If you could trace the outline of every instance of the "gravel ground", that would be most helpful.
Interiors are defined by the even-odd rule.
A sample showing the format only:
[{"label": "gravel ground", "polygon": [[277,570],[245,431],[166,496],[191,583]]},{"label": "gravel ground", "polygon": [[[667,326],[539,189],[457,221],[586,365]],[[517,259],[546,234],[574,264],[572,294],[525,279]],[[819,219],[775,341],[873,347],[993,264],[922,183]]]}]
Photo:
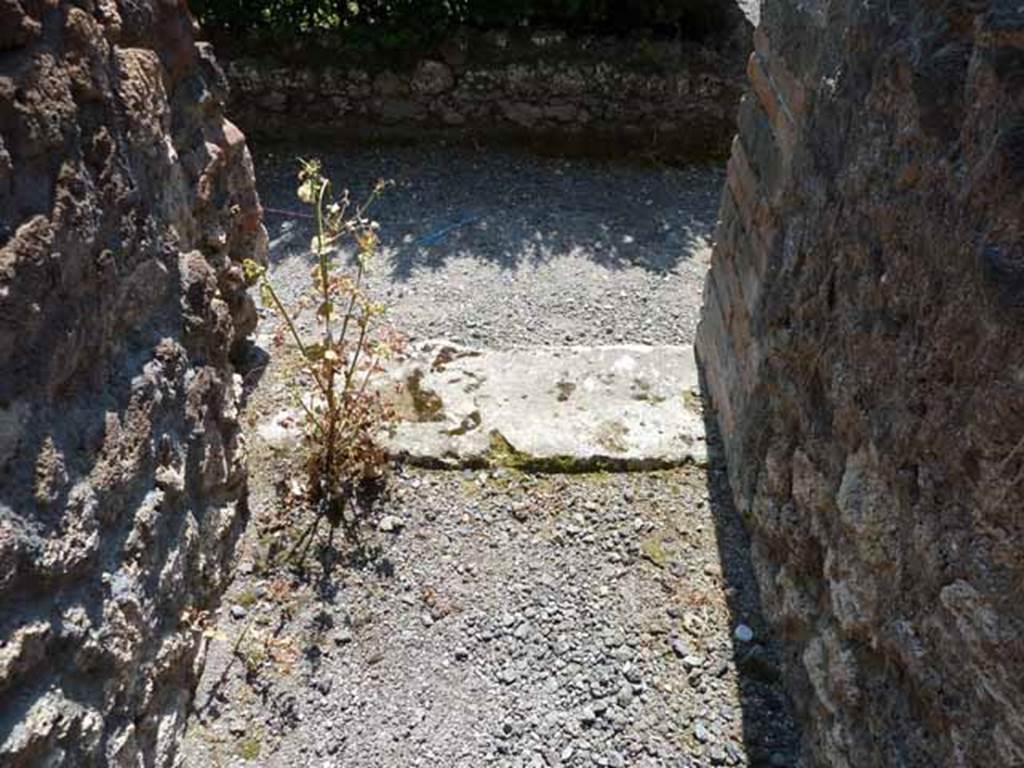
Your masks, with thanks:
[{"label": "gravel ground", "polygon": [[[716,464],[657,473],[533,476],[512,472],[430,472],[399,468],[368,516],[360,547],[323,540],[302,575],[267,567],[268,552],[286,548],[303,515],[293,502],[297,458],[272,450],[251,430],[252,518],[242,546],[238,577],[211,626],[208,659],[184,746],[183,765],[344,766],[348,768],[518,766],[798,766],[798,736],[779,678],[777,653],[761,617],[743,529],[729,501],[723,469]],[[375,280],[394,302],[394,324],[416,337],[443,336],[479,345],[692,341],[721,175],[718,171],[627,168],[451,150],[389,150],[331,157],[327,168],[353,178],[393,177],[397,184],[378,211],[390,251]],[[275,281],[293,292],[308,266],[306,224],[271,220]],[[290,404],[280,364],[272,360],[252,392],[245,419],[254,427]],[[293,166],[284,154],[259,158],[265,205],[292,209]],[[466,210],[482,218],[430,248],[407,243],[463,216]]]},{"label": "gravel ground", "polygon": [[[473,345],[499,347],[517,344],[604,344],[627,341],[661,344],[692,343],[724,175],[716,168],[658,169],[600,164],[470,150],[409,148],[364,151],[323,157],[327,174],[340,186],[350,185],[358,201],[379,177],[396,183],[372,210],[381,225],[385,255],[374,274],[373,286],[389,302],[394,324],[414,339],[442,337]],[[301,284],[308,269],[312,223],[271,212],[267,217],[277,281],[289,289]],[[297,211],[294,153],[281,151],[258,158],[262,200],[271,211]]]}]

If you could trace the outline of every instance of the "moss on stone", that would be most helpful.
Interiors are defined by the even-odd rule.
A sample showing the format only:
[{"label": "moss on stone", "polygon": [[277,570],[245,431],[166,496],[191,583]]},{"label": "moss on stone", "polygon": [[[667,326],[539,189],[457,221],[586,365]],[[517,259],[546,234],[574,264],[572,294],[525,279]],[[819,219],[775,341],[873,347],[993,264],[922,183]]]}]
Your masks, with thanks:
[{"label": "moss on stone", "polygon": [[532,474],[581,474],[599,471],[610,471],[614,469],[613,462],[600,458],[583,460],[570,456],[562,456],[540,457],[531,455],[518,450],[499,432],[495,430],[490,434],[490,445],[486,458],[489,465]]}]

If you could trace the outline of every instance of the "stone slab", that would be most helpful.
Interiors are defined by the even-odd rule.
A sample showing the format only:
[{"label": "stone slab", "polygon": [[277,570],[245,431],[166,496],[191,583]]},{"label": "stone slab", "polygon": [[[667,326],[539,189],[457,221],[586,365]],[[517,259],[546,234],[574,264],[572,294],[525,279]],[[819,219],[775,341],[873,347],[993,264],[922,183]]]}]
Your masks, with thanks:
[{"label": "stone slab", "polygon": [[392,454],[415,464],[444,467],[508,466],[543,471],[579,471],[587,469],[648,469],[706,462],[707,453],[696,363],[692,346],[640,346],[516,348],[502,351],[473,350],[442,341],[423,342],[388,373],[388,382],[397,394],[401,420],[386,441]]}]

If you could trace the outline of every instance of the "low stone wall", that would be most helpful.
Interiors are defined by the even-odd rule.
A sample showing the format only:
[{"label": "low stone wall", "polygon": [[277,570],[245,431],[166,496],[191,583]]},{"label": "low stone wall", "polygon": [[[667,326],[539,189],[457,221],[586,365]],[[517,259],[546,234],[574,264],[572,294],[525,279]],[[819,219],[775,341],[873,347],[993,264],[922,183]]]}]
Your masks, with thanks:
[{"label": "low stone wall", "polygon": [[566,150],[604,147],[616,153],[628,147],[640,147],[671,155],[725,156],[735,127],[735,111],[743,86],[743,62],[749,48],[750,23],[736,10],[733,29],[706,44],[569,37],[560,32],[538,32],[524,37],[495,32],[461,36],[441,46],[433,55],[404,68],[376,64],[283,64],[231,54],[226,69],[232,87],[231,114],[247,131],[279,137],[312,130],[335,138],[381,139],[418,138],[435,134],[481,140],[538,141]]},{"label": "low stone wall", "polygon": [[256,312],[245,290],[240,260],[265,257],[266,243],[250,158],[242,134],[223,117],[226,83],[207,46],[196,46],[186,5],[175,0],[55,2],[48,0],[0,1],[0,702],[0,766],[170,765],[196,680],[204,613],[215,605],[228,577],[233,545],[243,521],[246,475],[238,415],[239,389],[229,355],[255,326]]},{"label": "low stone wall", "polygon": [[807,727],[808,750],[816,766],[1024,766],[1024,352],[1024,11],[1000,2],[868,4],[853,0],[765,0],[731,159],[697,349],[727,449],[733,492],[751,530],[765,607],[788,649],[786,672]]}]

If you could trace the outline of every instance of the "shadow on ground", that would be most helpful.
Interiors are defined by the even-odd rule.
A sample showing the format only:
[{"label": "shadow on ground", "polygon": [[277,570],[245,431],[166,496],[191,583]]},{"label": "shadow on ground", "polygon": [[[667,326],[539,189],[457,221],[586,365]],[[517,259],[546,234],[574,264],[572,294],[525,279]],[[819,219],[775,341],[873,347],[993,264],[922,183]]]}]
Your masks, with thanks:
[{"label": "shadow on ground", "polygon": [[750,538],[734,503],[729,481],[723,443],[702,371],[701,384],[709,457],[707,472],[707,486],[716,533],[720,561],[733,626],[745,625],[753,630],[753,642],[745,642],[733,634],[733,656],[738,672],[743,721],[743,737],[750,765],[756,768],[790,767],[800,765],[800,732],[794,716],[794,710],[782,678],[781,655],[763,612],[760,591],[751,557]]},{"label": "shadow on ground", "polygon": [[[718,167],[674,168],[546,158],[525,154],[436,147],[393,148],[323,152],[326,175],[339,187],[350,186],[353,200],[364,200],[378,178],[395,182],[373,209],[372,217],[382,222],[382,240],[394,281],[406,281],[416,269],[440,270],[452,259],[469,256],[511,270],[565,255],[582,256],[605,268],[640,267],[663,274],[707,247],[715,226],[722,176]],[[308,251],[314,223],[295,196],[297,161],[291,150],[274,148],[258,155],[259,175],[275,262]]]}]

